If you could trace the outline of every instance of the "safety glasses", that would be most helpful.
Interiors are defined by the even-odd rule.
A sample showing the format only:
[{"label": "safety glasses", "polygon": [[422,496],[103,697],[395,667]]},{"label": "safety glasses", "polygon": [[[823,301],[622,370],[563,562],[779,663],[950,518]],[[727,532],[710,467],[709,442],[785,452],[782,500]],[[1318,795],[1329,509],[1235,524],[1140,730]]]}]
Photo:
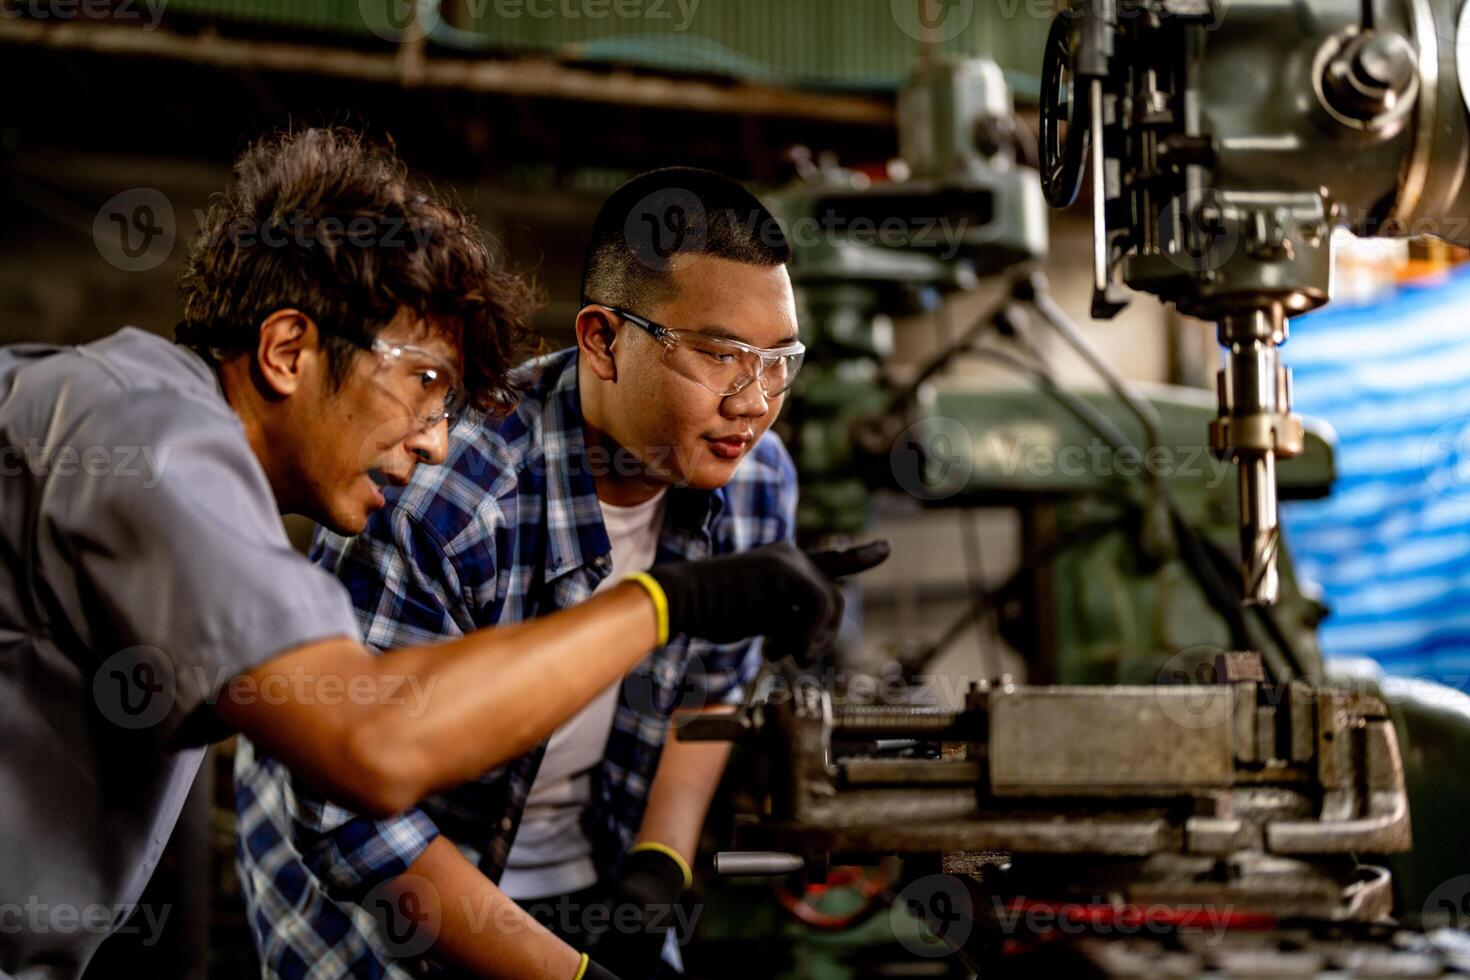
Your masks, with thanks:
[{"label": "safety glasses", "polygon": [[790,388],[802,364],[806,347],[799,342],[779,348],[762,348],[732,340],[711,337],[697,332],[675,330],[618,307],[602,307],[646,331],[663,345],[662,362],[676,373],[720,397],[735,395],[756,381],[767,398],[774,398]]},{"label": "safety glasses", "polygon": [[427,431],[445,420],[452,427],[466,406],[467,396],[459,371],[443,358],[421,347],[376,338],[370,343],[358,345],[377,357],[372,373],[374,382],[398,400],[407,408],[419,431]]}]

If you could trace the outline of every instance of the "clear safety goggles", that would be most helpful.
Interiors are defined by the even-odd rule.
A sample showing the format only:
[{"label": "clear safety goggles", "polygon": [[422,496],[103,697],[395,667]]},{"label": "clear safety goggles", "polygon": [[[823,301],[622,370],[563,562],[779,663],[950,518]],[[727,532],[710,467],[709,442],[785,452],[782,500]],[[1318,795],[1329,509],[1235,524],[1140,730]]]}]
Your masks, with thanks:
[{"label": "clear safety goggles", "polygon": [[362,347],[377,357],[372,379],[407,408],[419,431],[427,431],[445,420],[451,427],[466,407],[467,396],[459,371],[443,358],[423,348],[410,344],[402,344],[377,338]]},{"label": "clear safety goggles", "polygon": [[725,397],[736,394],[758,381],[766,398],[774,398],[790,388],[803,362],[806,347],[799,342],[778,348],[761,348],[738,341],[713,337],[697,332],[675,330],[618,307],[604,306],[609,311],[646,331],[663,346],[662,362],[676,373],[718,396]]}]

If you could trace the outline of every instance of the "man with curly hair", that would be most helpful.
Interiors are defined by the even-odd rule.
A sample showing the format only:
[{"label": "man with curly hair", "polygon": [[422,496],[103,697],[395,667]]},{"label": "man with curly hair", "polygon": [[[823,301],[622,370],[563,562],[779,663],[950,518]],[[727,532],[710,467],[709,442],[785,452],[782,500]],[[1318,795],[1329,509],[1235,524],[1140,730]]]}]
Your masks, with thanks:
[{"label": "man with curly hair", "polygon": [[[0,352],[0,773],[0,978],[74,980],[104,938],[128,918],[156,864],[209,741],[239,731],[323,799],[384,819],[525,753],[677,631],[732,642],[767,626],[821,643],[840,601],[832,583],[804,555],[789,548],[668,566],[537,621],[374,653],[363,646],[347,589],[290,548],[278,514],[299,513],[342,535],[358,534],[384,502],[384,486],[407,484],[421,465],[445,461],[449,427],[462,411],[503,414],[515,400],[509,373],[532,297],[525,283],[505,270],[469,217],[413,182],[392,152],[343,129],[305,129],[261,140],[237,161],[232,188],[215,203],[189,257],[177,345],[131,327],[79,348],[18,345]],[[513,961],[525,976],[613,975],[546,930],[523,937]]]}]

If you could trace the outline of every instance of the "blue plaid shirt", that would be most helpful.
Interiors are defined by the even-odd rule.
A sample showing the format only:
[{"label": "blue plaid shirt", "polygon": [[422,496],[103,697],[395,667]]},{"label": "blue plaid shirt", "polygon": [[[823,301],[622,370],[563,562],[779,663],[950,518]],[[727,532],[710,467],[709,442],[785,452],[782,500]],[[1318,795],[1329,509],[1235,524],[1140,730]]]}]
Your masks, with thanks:
[{"label": "blue plaid shirt", "polygon": [[[365,644],[377,650],[438,642],[486,626],[528,620],[584,601],[609,573],[612,558],[583,435],[575,349],[544,357],[512,414],[490,425],[468,418],[456,426],[445,465],[421,468],[355,538],[319,534],[312,556],[338,575],[351,592]],[[441,832],[493,880],[499,880],[546,745],[388,820],[366,819],[323,800],[243,738],[237,752],[238,864],[253,933],[267,974],[279,977],[407,977],[409,965],[361,902],[375,887],[403,873]],[[606,877],[635,840],[673,709],[738,701],[760,662],[759,640],[721,646],[680,635],[648,656],[625,680],[585,824],[600,874]],[[713,492],[671,487],[655,563],[730,553],[794,536],[796,472],[779,438],[768,432],[738,466],[729,484]]]}]

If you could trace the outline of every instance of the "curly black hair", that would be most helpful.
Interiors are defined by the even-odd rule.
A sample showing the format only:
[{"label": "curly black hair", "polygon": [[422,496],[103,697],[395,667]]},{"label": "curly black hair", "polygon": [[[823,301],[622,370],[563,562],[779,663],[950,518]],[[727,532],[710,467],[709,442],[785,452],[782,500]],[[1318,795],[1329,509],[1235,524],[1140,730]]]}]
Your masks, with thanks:
[{"label": "curly black hair", "polygon": [[507,268],[497,246],[487,238],[470,215],[411,178],[391,145],[377,145],[351,129],[338,126],[278,132],[254,143],[235,162],[231,187],[216,198],[191,249],[182,282],[183,317],[175,339],[213,361],[256,350],[261,322],[278,310],[295,307],[314,319],[336,383],[341,384],[353,355],[404,309],[457,336],[463,349],[466,384],[472,403],[485,412],[502,412],[516,398],[510,368],[535,346],[527,323],[537,303],[533,285]]}]

